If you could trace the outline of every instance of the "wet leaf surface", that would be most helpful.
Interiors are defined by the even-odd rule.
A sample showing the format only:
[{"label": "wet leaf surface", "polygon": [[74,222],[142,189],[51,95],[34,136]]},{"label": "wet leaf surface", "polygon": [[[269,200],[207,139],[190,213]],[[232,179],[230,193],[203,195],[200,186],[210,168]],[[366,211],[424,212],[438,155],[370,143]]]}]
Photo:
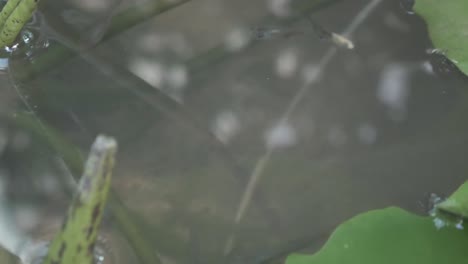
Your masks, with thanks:
[{"label": "wet leaf surface", "polygon": [[288,264],[305,264],[324,263],[328,264],[339,263],[350,263],[369,264],[373,263],[390,264],[399,263],[403,264],[432,263],[465,263],[468,259],[468,232],[449,226],[437,228],[432,218],[419,216],[413,214],[396,207],[390,207],[385,209],[370,211],[359,215],[345,222],[338,227],[325,245],[318,253],[311,255],[294,254],[289,256],[286,262]]},{"label": "wet leaf surface", "polygon": [[426,22],[431,40],[432,40],[434,47],[444,54],[448,58],[466,75],[468,75],[468,21],[465,16],[468,12],[468,1],[462,0],[441,1],[433,0],[416,0],[415,2],[414,11],[422,17]]}]

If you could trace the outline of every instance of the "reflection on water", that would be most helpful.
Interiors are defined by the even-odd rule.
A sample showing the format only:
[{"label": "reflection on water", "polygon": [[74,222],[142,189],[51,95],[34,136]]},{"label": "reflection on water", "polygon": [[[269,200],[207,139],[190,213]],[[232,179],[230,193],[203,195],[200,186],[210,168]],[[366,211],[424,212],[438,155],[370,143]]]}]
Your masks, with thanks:
[{"label": "reflection on water", "polygon": [[[417,212],[419,202],[426,192],[449,193],[466,178],[467,136],[464,115],[466,107],[466,83],[448,62],[436,62],[433,57],[445,58],[439,53],[425,53],[431,46],[423,22],[416,16],[408,16],[401,8],[399,2],[382,1],[350,37],[354,50],[336,48],[329,41],[322,41],[305,14],[297,15],[293,7],[296,1],[272,1],[264,2],[207,0],[199,2],[191,1],[144,22],[91,50],[86,50],[33,79],[20,79],[23,68],[36,63],[30,46],[9,61],[9,74],[0,75],[2,86],[0,100],[11,99],[1,109],[8,120],[0,122],[2,128],[19,126],[13,116],[25,108],[11,83],[26,97],[30,108],[45,125],[53,128],[62,139],[85,150],[97,133],[107,133],[116,136],[121,146],[113,187],[145,241],[167,263],[259,263],[279,254],[305,247],[317,249],[336,225],[359,212],[394,204]],[[26,147],[17,149],[12,135],[1,147],[0,166],[8,185],[7,199],[14,209],[28,204],[37,214],[38,223],[22,223],[20,227],[29,233],[47,233],[47,223],[57,222],[68,204],[69,178],[78,173],[59,161],[66,156],[58,153],[31,127],[23,127],[30,140]],[[332,32],[342,32],[370,1],[338,1],[313,13],[314,22]],[[33,51],[46,54],[61,44],[54,40],[37,42],[43,27],[32,27],[22,35],[22,44],[49,43]],[[81,29],[79,14],[94,15],[74,0],[57,3],[50,0],[48,5],[78,16],[75,29]],[[267,150],[269,155],[253,188],[248,184],[252,174],[256,175],[255,164]],[[119,234],[119,220],[109,215],[106,232]],[[124,1],[118,10],[137,5],[132,1]],[[229,253],[224,244],[230,237],[234,238]],[[241,199],[246,190],[252,198],[243,204]],[[48,25],[60,34],[60,23]],[[86,39],[87,30],[78,31],[81,39]],[[118,253],[133,256],[128,248]],[[44,12],[47,22],[55,14]]]}]

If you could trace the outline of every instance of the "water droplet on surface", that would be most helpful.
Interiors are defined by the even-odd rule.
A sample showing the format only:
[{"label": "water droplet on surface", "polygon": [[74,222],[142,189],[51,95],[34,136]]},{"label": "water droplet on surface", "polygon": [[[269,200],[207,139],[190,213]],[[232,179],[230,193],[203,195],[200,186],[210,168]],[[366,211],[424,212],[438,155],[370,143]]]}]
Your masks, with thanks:
[{"label": "water droplet on surface", "polygon": [[448,224],[445,221],[439,218],[435,218],[434,217],[433,222],[435,226],[438,230],[446,226]]},{"label": "water droplet on surface", "polygon": [[26,44],[30,44],[33,40],[34,42],[35,37],[32,31],[28,30],[23,30],[21,33],[21,38],[22,42]]},{"label": "water droplet on surface", "polygon": [[400,0],[400,6],[406,13],[411,15],[415,14],[414,10],[413,9],[415,2],[415,0]]}]

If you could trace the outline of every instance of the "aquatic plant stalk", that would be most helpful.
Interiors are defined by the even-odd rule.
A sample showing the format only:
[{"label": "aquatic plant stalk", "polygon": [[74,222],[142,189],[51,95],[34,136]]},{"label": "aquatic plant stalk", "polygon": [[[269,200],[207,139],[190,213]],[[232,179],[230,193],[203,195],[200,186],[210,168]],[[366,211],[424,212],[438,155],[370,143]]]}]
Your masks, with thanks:
[{"label": "aquatic plant stalk", "polygon": [[[56,131],[39,120],[33,113],[17,112],[12,118],[14,123],[26,130],[52,148],[71,172],[76,175],[83,173],[83,156],[77,147],[71,144]],[[111,215],[115,218],[118,229],[124,236],[136,254],[141,264],[158,264],[160,261],[156,254],[156,249],[148,241],[147,234],[141,232],[141,227],[134,220],[133,216],[119,198],[117,194],[111,189],[109,195],[109,207]],[[67,185],[65,185],[68,191],[74,191]],[[164,240],[170,238],[160,237]]]},{"label": "aquatic plant stalk", "polygon": [[[291,115],[305,96],[312,86],[320,81],[326,68],[337,53],[337,47],[332,46],[325,52],[318,65],[317,72],[306,81],[304,83],[295,94],[277,122],[279,125],[287,123]],[[274,153],[274,147],[267,146],[265,152],[257,161],[252,173],[248,184],[240,200],[234,221],[236,225],[239,225],[245,214],[251,201],[251,199],[262,176],[264,169],[268,164]],[[383,0],[371,0],[356,16],[351,22],[349,26],[345,29],[343,35],[349,37],[364,21],[371,13]],[[231,233],[228,237],[225,243],[225,255],[229,254],[235,245],[235,234]]]},{"label": "aquatic plant stalk", "polygon": [[117,146],[116,141],[112,138],[101,135],[97,137],[92,147],[85,166],[83,175],[80,180],[78,188],[67,215],[60,231],[52,241],[46,258],[44,264],[93,264],[94,260],[94,248],[98,234],[104,208],[106,204],[109,191]]},{"label": "aquatic plant stalk", "polygon": [[0,48],[13,44],[13,43],[24,26],[31,18],[37,6],[38,0],[15,0],[11,1],[11,0],[7,2],[4,8],[0,14]]},{"label": "aquatic plant stalk", "polygon": [[0,29],[3,28],[4,25],[8,18],[13,12],[14,10],[18,5],[21,0],[8,0],[5,5],[2,9],[0,13]]}]

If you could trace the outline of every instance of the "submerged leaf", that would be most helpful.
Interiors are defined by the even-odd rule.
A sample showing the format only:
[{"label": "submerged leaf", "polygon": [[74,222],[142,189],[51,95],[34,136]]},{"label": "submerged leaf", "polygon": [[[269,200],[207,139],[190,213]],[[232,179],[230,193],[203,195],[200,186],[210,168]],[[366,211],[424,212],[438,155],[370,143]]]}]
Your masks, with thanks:
[{"label": "submerged leaf", "polygon": [[450,0],[446,1],[436,0],[416,0],[414,8],[415,12],[421,16],[427,23],[429,34],[435,48],[439,50],[459,68],[463,72],[468,76],[468,21],[467,17],[468,11],[468,1],[464,0]]},{"label": "submerged leaf", "polygon": [[396,264],[429,264],[452,263],[468,263],[468,231],[449,227],[439,229],[435,225],[431,217],[424,217],[415,215],[395,207],[390,207],[385,209],[370,211],[359,215],[341,224],[334,232],[328,241],[320,251],[313,255],[293,254],[288,257],[286,264],[314,264],[318,263],[327,264]]},{"label": "submerged leaf", "polygon": [[79,183],[78,191],[74,198],[60,232],[51,243],[47,257],[44,264],[92,264],[94,256],[94,246],[98,233],[104,207],[106,203],[109,190],[117,145],[114,139],[104,136],[98,136],[91,149],[85,168],[83,175]]}]

